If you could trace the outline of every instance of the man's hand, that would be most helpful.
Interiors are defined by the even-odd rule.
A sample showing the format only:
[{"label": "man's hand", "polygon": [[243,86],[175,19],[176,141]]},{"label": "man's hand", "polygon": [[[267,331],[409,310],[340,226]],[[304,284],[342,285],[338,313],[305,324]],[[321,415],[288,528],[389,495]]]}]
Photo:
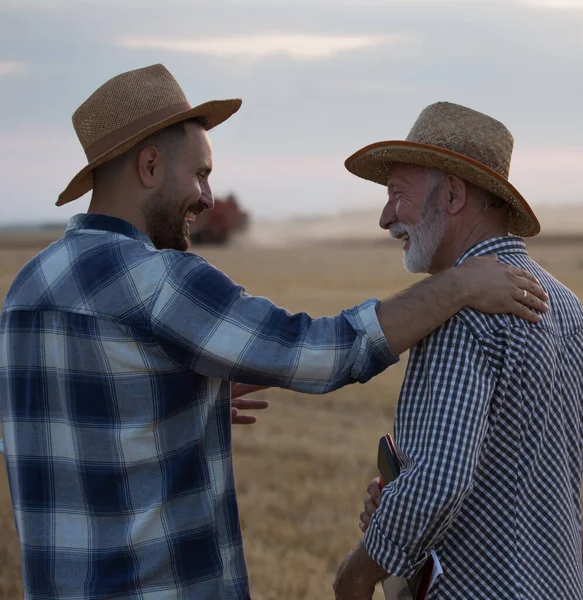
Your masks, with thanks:
[{"label": "man's hand", "polygon": [[243,399],[242,397],[248,394],[268,388],[265,386],[257,386],[245,384],[231,384],[231,420],[232,424],[243,424],[248,425],[256,422],[257,418],[252,415],[240,415],[238,410],[262,410],[268,408],[269,404],[266,400]]},{"label": "man's hand", "polygon": [[498,262],[495,254],[490,256],[469,258],[459,266],[451,268],[421,281],[393,297],[382,301],[377,308],[377,316],[388,343],[395,354],[399,355],[416,344],[465,307],[471,307],[485,313],[512,313],[529,321],[537,322],[542,319],[535,311],[545,312],[548,308],[545,303],[547,296],[533,276],[521,269]]},{"label": "man's hand", "polygon": [[375,590],[375,584],[385,578],[386,574],[383,570],[368,554],[362,543],[359,543],[346,557],[339,568],[334,584],[335,600],[371,600]]},{"label": "man's hand", "polygon": [[546,303],[548,297],[534,276],[522,269],[498,262],[496,254],[482,257],[472,257],[466,260],[458,267],[451,270],[454,275],[456,271],[461,277],[460,285],[464,285],[467,292],[467,306],[485,313],[511,313],[532,322],[538,322],[542,318],[534,311],[545,312],[549,309]]},{"label": "man's hand", "polygon": [[370,521],[380,504],[382,489],[380,483],[380,477],[377,477],[370,482],[367,488],[367,492],[369,495],[365,498],[364,505],[364,510],[360,515],[360,521],[359,525],[362,532],[365,533],[368,528]]}]

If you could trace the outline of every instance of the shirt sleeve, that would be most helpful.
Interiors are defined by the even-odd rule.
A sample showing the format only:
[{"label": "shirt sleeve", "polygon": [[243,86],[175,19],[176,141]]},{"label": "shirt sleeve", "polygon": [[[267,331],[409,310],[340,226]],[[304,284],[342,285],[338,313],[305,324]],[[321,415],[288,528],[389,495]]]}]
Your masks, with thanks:
[{"label": "shirt sleeve", "polygon": [[373,298],[337,316],[313,319],[305,313],[291,314],[265,298],[251,296],[219,270],[195,255],[183,254],[169,267],[154,300],[151,315],[152,331],[172,359],[199,373],[229,381],[287,388],[309,393],[325,393],[350,383],[365,382],[399,359],[390,348],[376,316],[378,301]]},{"label": "shirt sleeve", "polygon": [[490,400],[494,391],[495,379],[480,345],[463,321],[455,317],[411,350],[407,372],[397,408],[395,435],[402,472],[396,480],[383,488],[380,506],[372,518],[364,540],[365,547],[373,559],[390,575],[410,577],[418,571],[436,544],[441,540],[472,489],[475,470],[478,463],[481,447],[487,431]]}]

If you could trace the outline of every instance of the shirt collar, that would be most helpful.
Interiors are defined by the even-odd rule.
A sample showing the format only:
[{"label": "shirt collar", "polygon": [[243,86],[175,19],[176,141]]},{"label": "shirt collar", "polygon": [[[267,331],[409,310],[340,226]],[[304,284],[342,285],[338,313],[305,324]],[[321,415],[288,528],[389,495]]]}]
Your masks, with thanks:
[{"label": "shirt collar", "polygon": [[503,255],[506,254],[527,254],[526,244],[522,238],[517,236],[503,236],[501,237],[496,237],[480,242],[469,249],[455,262],[456,266],[462,263],[463,261],[472,256],[483,256],[493,254]]},{"label": "shirt collar", "polygon": [[154,245],[150,238],[144,233],[128,222],[119,218],[97,214],[78,214],[71,217],[66,228],[65,234],[87,230],[116,233],[145,243],[153,247]]}]

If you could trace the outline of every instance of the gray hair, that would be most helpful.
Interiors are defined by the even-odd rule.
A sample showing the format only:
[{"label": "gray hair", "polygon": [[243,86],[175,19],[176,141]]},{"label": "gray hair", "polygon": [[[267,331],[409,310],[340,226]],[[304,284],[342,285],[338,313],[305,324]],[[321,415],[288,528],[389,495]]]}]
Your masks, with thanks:
[{"label": "gray hair", "polygon": [[[508,209],[508,203],[501,198],[475,184],[466,181],[468,194],[474,201],[479,212],[485,212],[489,210]],[[426,180],[427,194],[429,194],[441,186],[447,175],[445,171],[435,168],[427,168],[427,178]]]},{"label": "gray hair", "polygon": [[426,168],[427,175],[426,182],[426,191],[429,196],[434,190],[439,189],[442,185],[448,173],[436,168]]},{"label": "gray hair", "polygon": [[474,184],[468,184],[469,189],[471,194],[475,200],[479,212],[485,212],[489,210],[505,209],[508,210],[509,204],[501,198],[490,192]]}]

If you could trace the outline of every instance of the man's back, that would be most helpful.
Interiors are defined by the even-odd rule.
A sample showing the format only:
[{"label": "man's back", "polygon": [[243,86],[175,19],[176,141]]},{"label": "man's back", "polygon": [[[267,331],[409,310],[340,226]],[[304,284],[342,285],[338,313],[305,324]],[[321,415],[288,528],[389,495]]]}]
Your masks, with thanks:
[{"label": "man's back", "polygon": [[396,442],[403,469],[398,481],[383,496],[383,503],[371,522],[364,541],[370,554],[393,575],[409,576],[424,562],[427,550],[435,547],[445,573],[429,594],[428,600],[481,598],[494,599],[568,600],[583,597],[583,575],[581,545],[581,487],[583,472],[582,404],[583,400],[583,308],[575,296],[528,257],[523,240],[506,236],[479,243],[462,257],[497,253],[500,261],[522,267],[536,276],[549,296],[550,310],[537,325],[506,315],[488,315],[465,309],[411,350],[407,372],[398,405],[395,427]]},{"label": "man's back", "polygon": [[[160,292],[160,277],[179,253],[160,253],[139,240],[97,230],[94,235],[71,232],[32,260],[17,277],[5,302],[0,329],[0,396],[7,465],[17,527],[22,546],[23,574],[27,598],[133,597],[140,591],[153,598],[182,597],[217,597],[247,597],[248,593],[230,457],[229,384],[185,369],[171,354],[179,349],[159,342],[152,333],[151,310]],[[213,463],[219,476],[210,475],[208,465]]]},{"label": "man's back", "polygon": [[[496,382],[488,409],[487,428],[474,476],[473,489],[447,534],[443,547],[444,567],[449,573],[442,585],[443,596],[473,597],[469,590],[481,590],[477,597],[494,598],[570,599],[583,597],[583,580],[581,538],[581,487],[583,475],[583,310],[580,302],[570,291],[520,250],[518,241],[501,242],[492,240],[501,261],[526,269],[538,278],[549,295],[550,310],[539,324],[529,324],[509,316],[488,316],[472,311],[464,311],[459,315],[479,342]],[[447,579],[456,579],[456,590],[467,586],[468,595],[453,592]]]},{"label": "man's back", "polygon": [[193,254],[171,250],[157,251],[147,236],[123,220],[94,214],[73,216],[64,237],[33,259],[16,277],[0,314],[0,409],[11,494],[21,547],[26,599],[133,598],[248,599],[249,593],[233,476],[230,417],[230,380],[322,393],[356,381],[366,381],[395,361],[376,316],[377,301],[371,299],[337,316],[312,319],[304,313],[293,315],[264,298],[249,296],[226,275]]}]

